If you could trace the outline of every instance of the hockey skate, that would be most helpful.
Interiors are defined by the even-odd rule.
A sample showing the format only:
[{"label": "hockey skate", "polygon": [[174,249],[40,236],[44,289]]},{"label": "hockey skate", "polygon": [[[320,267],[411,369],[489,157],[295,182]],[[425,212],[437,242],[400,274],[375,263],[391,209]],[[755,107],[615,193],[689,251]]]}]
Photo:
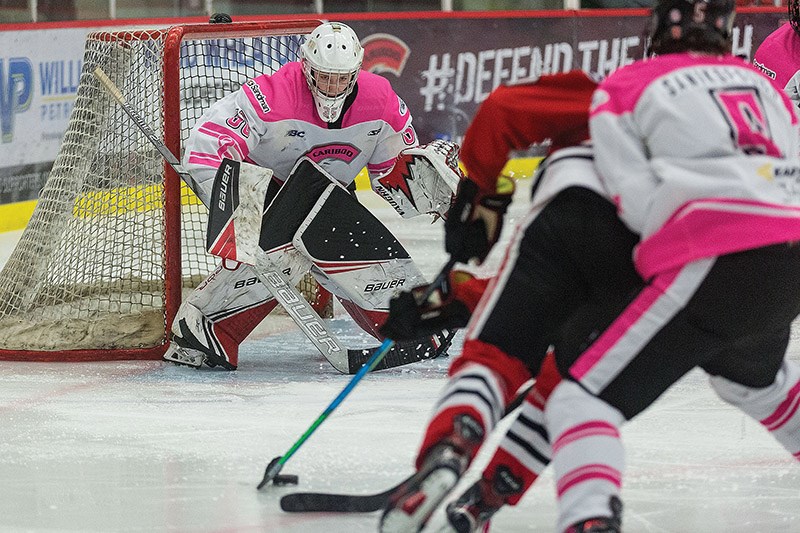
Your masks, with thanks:
[{"label": "hockey skate", "polygon": [[380,533],[395,533],[420,531],[433,513],[456,485],[467,468],[473,454],[482,441],[484,434],[483,429],[477,421],[468,415],[462,415],[456,418],[454,425],[454,435],[431,449],[419,471],[393,494],[381,518],[380,525]]},{"label": "hockey skate", "polygon": [[180,334],[173,332],[171,338],[170,346],[162,358],[167,361],[182,365],[198,368],[204,363],[210,367],[220,366],[228,370],[236,370],[236,365],[230,362],[222,355],[216,353],[202,342],[193,334],[188,325],[186,319],[180,318],[177,324]]},{"label": "hockey skate", "polygon": [[201,351],[186,347],[181,347],[173,338],[166,352],[162,357],[163,361],[171,362],[180,365],[196,368],[200,368],[204,362],[205,354]]},{"label": "hockey skate", "polygon": [[439,533],[467,533],[488,532],[490,519],[507,501],[508,497],[521,494],[523,487],[522,480],[515,476],[505,467],[499,466],[490,480],[482,478],[472,485],[456,500],[448,504],[446,508],[447,525],[439,529]]},{"label": "hockey skate", "polygon": [[565,533],[621,533],[621,524],[622,502],[616,496],[612,496],[609,503],[612,513],[612,517],[600,517],[588,519],[575,524],[566,529]]}]

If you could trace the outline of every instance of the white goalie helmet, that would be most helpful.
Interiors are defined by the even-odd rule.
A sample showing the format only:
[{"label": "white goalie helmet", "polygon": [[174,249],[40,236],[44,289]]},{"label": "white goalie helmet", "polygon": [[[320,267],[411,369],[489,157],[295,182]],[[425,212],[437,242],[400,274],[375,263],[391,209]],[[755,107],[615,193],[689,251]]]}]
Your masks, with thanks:
[{"label": "white goalie helmet", "polygon": [[338,120],[345,100],[354,88],[363,59],[364,51],[356,34],[349,26],[336,22],[323,23],[313,30],[301,47],[301,58],[306,79],[313,96],[318,114],[323,121],[331,123]]}]

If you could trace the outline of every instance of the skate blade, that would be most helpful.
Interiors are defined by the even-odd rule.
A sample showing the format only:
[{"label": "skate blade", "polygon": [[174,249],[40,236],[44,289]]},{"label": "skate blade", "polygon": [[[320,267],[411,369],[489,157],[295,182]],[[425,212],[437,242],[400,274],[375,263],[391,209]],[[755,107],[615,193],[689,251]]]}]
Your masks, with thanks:
[{"label": "skate blade", "polygon": [[442,467],[431,472],[421,483],[419,489],[386,512],[381,520],[380,533],[407,533],[421,530],[435,510],[457,484],[459,476],[452,468]]},{"label": "skate blade", "polygon": [[201,355],[194,356],[180,352],[166,353],[162,358],[164,361],[173,363],[179,366],[186,366],[194,368],[200,368],[203,363],[204,357]]}]

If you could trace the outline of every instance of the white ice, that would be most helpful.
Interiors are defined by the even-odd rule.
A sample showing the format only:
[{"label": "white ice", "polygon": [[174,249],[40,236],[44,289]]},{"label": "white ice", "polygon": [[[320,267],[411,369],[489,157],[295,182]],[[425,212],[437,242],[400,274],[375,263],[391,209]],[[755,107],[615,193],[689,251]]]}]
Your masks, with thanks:
[{"label": "white ice", "polygon": [[[268,487],[260,493],[255,488],[269,460],[286,452],[351,378],[333,370],[287,319],[272,319],[243,345],[238,372],[183,369],[160,362],[50,363],[3,362],[0,392],[0,531],[140,532],[145,531],[204,532],[304,532],[349,533],[376,530],[378,515],[284,514],[277,505],[282,494],[298,490],[367,493],[384,490],[411,473],[411,464],[433,402],[444,382],[449,359],[440,359],[369,375],[286,464],[282,472],[300,475],[298,488]],[[714,397],[701,372],[692,372],[624,430],[628,467],[624,483],[624,525],[627,532],[800,532],[800,466],[756,423]],[[517,507],[504,510],[493,520],[493,532],[552,531],[556,515],[552,477],[547,472]],[[389,207],[374,207],[375,213],[391,227],[430,278],[444,262],[441,224],[431,225],[429,219],[402,221]],[[331,325],[351,345],[368,345],[368,341],[340,311]],[[0,235],[0,263],[5,262],[20,232]],[[517,220],[527,204],[523,187],[511,212]],[[480,456],[477,466],[489,458],[492,440]],[[450,357],[460,354],[461,340],[458,336]],[[797,360],[800,348],[793,340],[790,356]]]}]

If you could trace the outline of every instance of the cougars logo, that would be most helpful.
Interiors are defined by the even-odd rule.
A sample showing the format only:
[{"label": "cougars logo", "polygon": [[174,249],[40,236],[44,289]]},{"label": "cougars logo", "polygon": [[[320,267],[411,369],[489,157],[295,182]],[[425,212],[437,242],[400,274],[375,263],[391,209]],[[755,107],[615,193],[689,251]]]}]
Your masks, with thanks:
[{"label": "cougars logo", "polygon": [[400,39],[392,35],[383,33],[376,33],[368,36],[361,41],[364,51],[364,56],[362,66],[363,69],[374,73],[389,72],[399,77],[404,69],[407,60],[410,53],[410,48]]}]

